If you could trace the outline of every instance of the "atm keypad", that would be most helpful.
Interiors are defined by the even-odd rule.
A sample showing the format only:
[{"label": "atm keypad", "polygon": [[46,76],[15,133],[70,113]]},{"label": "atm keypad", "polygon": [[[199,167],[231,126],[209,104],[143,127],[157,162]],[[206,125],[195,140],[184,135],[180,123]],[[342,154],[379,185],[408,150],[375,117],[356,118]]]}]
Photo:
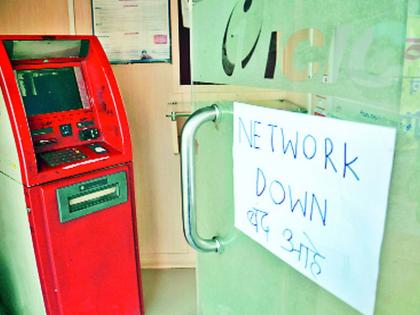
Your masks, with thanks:
[{"label": "atm keypad", "polygon": [[48,165],[52,167],[81,160],[86,159],[87,157],[84,153],[79,150],[75,148],[71,148],[67,149],[42,153],[40,156]]}]

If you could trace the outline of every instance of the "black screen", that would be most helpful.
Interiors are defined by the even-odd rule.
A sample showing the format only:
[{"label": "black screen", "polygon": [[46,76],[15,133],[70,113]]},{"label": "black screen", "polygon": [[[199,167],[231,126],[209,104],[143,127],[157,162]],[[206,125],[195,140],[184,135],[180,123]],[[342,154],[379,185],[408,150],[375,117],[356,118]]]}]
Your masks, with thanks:
[{"label": "black screen", "polygon": [[75,73],[75,68],[71,67],[64,68],[23,70],[17,70],[16,73],[18,84],[25,108],[27,116],[31,116],[54,112],[59,112],[78,109],[81,109],[83,106]]}]

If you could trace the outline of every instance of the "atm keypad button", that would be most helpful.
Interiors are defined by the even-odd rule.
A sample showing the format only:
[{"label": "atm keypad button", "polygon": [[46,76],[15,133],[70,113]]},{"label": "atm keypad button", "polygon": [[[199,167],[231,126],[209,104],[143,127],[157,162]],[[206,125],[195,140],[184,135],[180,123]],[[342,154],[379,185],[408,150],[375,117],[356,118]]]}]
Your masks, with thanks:
[{"label": "atm keypad button", "polygon": [[59,126],[60,132],[63,137],[71,136],[73,133],[72,129],[72,125],[70,124],[64,124]]}]

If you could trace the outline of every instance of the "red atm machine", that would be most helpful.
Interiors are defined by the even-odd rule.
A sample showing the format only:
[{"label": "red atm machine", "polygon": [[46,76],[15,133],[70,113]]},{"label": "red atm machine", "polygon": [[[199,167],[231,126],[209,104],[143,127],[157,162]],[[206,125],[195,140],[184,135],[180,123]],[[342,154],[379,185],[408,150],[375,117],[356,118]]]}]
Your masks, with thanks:
[{"label": "red atm machine", "polygon": [[143,313],[139,255],[137,243],[131,144],[127,119],[119,91],[106,56],[97,39],[92,36],[0,36],[0,302],[6,307],[8,314],[25,315],[95,315],[137,315]]}]

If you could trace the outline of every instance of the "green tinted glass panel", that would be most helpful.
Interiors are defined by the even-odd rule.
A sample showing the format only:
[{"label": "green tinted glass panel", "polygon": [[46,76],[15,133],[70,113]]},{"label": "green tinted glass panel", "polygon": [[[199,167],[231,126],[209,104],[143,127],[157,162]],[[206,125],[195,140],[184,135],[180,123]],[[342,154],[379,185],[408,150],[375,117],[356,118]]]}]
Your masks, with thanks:
[{"label": "green tinted glass panel", "polygon": [[398,135],[380,265],[375,314],[420,314],[420,253],[417,249],[420,238],[420,108],[420,1],[394,0],[375,1],[233,0],[218,1],[202,0],[192,3],[192,97],[194,109],[216,103],[223,107],[221,122],[204,126],[198,133],[196,182],[198,222],[199,233],[204,237],[221,236],[225,251],[221,254],[198,254],[197,272],[199,314],[205,315],[358,314],[354,309],[303,276],[234,228],[234,214],[232,164],[232,105],[234,101],[366,123],[395,127]]}]

